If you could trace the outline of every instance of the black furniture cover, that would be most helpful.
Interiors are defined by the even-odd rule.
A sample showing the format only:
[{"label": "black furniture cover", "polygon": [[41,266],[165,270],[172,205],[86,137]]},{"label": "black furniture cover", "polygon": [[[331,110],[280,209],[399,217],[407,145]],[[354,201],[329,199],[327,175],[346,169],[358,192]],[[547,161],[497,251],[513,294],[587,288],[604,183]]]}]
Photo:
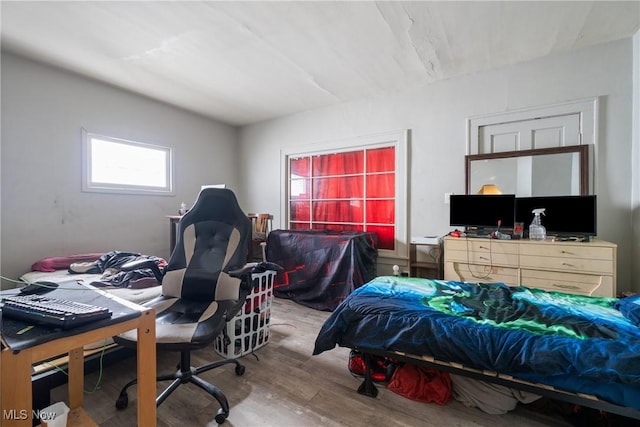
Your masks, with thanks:
[{"label": "black furniture cover", "polygon": [[377,237],[376,233],[356,232],[343,232],[323,230],[274,230],[268,234],[266,251],[267,260],[283,267],[284,271],[278,273],[274,285],[274,296],[289,299],[306,306],[319,310],[332,311],[355,289],[376,277],[377,247]]}]

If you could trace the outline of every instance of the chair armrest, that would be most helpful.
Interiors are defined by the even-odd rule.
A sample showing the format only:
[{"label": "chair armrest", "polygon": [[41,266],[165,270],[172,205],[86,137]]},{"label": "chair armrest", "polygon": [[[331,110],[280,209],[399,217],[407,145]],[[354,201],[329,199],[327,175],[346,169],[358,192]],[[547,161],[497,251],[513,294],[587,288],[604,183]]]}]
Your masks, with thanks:
[{"label": "chair armrest", "polygon": [[258,263],[247,263],[242,267],[238,269],[231,270],[227,273],[232,277],[240,278],[246,274],[258,273],[262,273],[268,270],[279,272],[284,271],[282,267],[277,264],[269,262],[260,262]]},{"label": "chair armrest", "polygon": [[154,260],[150,259],[141,259],[137,260],[131,261],[120,266],[120,270],[125,271],[131,271],[141,269],[149,269],[152,271],[158,282],[162,283],[163,274]]},{"label": "chair armrest", "polygon": [[280,272],[284,271],[284,268],[277,264],[271,262],[263,261],[265,262],[260,262],[255,265],[253,270],[252,273],[262,273],[269,270],[272,271],[276,272]]},{"label": "chair armrest", "polygon": [[256,263],[248,263],[243,266],[239,268],[231,270],[228,271],[229,276],[236,278],[241,278],[246,275],[248,275],[252,273]]},{"label": "chair armrest", "polygon": [[262,262],[258,263],[247,263],[242,267],[238,269],[231,270],[228,272],[229,276],[242,279],[241,287],[246,290],[250,289],[252,282],[251,274],[256,273],[262,273],[268,270],[277,271],[283,271],[284,269],[278,265],[273,263],[267,262]]},{"label": "chair armrest", "polygon": [[[247,293],[251,290],[252,280],[251,275],[256,264],[257,263],[246,263],[243,267],[231,270],[226,273],[231,277],[237,278],[241,279],[240,285],[240,289]],[[244,301],[244,297],[240,299]]]}]

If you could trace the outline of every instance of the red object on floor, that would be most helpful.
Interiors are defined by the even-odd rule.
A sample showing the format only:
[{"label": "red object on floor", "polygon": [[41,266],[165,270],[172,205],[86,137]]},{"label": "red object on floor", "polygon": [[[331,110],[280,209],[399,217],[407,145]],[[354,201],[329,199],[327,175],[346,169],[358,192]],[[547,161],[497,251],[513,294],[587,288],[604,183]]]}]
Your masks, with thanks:
[{"label": "red object on floor", "polygon": [[388,389],[404,397],[417,401],[429,403],[433,402],[439,405],[444,405],[450,401],[452,397],[452,386],[450,377],[448,373],[417,366],[410,364],[404,364],[396,369],[388,385]]},{"label": "red object on floor", "polygon": [[[390,372],[392,372],[392,362],[386,358],[378,356],[370,355],[371,361],[371,377],[374,382],[382,382],[390,380]],[[366,367],[363,354],[353,349],[350,353],[348,367],[351,373],[358,376],[364,376]]]}]

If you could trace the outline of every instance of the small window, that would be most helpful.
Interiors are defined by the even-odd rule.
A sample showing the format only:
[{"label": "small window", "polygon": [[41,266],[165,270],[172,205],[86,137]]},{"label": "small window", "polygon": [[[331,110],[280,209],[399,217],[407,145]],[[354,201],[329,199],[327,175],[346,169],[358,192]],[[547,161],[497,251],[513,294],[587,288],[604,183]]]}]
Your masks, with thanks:
[{"label": "small window", "polygon": [[168,195],[173,195],[172,150],[169,148],[89,133],[83,130],[83,181],[82,190],[88,192],[99,192]]}]

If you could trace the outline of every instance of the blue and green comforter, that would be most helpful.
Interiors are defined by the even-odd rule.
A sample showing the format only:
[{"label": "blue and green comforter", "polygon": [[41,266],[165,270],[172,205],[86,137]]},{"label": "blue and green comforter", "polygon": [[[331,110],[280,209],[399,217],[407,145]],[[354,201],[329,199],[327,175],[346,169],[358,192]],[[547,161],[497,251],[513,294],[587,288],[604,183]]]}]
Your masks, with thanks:
[{"label": "blue and green comforter", "polygon": [[354,291],[334,310],[321,329],[315,342],[314,355],[339,345],[352,348],[379,349],[431,356],[440,360],[459,363],[472,368],[496,371],[531,381],[544,383],[571,391],[592,394],[625,406],[640,407],[640,296],[621,299],[583,296],[519,287],[510,287],[501,283],[479,284],[412,278],[379,277]]}]

